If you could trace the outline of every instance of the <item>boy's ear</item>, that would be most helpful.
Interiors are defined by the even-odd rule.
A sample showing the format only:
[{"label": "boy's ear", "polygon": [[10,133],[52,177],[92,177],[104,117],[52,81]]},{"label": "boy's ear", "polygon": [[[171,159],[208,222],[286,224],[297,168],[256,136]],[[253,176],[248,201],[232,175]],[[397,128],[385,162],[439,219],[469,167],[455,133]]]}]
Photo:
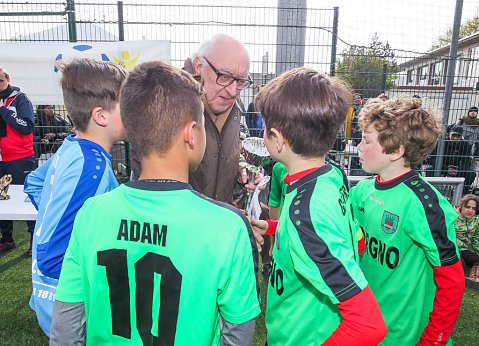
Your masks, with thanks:
[{"label": "boy's ear", "polygon": [[401,146],[393,152],[394,153],[389,154],[391,161],[396,161],[403,157],[405,152],[405,149],[403,145],[399,145]]},{"label": "boy's ear", "polygon": [[284,136],[277,129],[273,128],[264,131],[268,131],[268,134],[267,134],[269,138],[274,144],[278,153],[281,153],[287,143],[287,142]]},{"label": "boy's ear", "polygon": [[194,149],[196,132],[197,126],[197,122],[195,121],[190,121],[185,125],[184,130],[184,139],[185,143],[189,146],[190,149]]},{"label": "boy's ear", "polygon": [[102,127],[103,127],[107,126],[108,122],[108,120],[106,116],[105,111],[102,107],[95,107],[92,111],[91,118],[96,124]]}]

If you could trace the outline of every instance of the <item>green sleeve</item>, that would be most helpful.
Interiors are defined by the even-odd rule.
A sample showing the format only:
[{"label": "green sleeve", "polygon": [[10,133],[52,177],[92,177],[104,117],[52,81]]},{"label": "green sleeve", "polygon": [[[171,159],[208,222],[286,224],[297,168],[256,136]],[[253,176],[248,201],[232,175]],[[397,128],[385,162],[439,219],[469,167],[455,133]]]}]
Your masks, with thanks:
[{"label": "green sleeve", "polygon": [[[367,283],[357,261],[357,243],[353,222],[348,213],[344,216],[340,213],[340,208],[335,204],[312,200],[311,214],[311,222],[302,222],[298,225],[288,220],[288,231],[290,235],[290,253],[295,270],[308,281],[320,292],[328,297],[332,303],[337,304],[352,297],[366,287]],[[349,205],[345,205],[348,211]],[[331,199],[337,201],[336,197]]]},{"label": "green sleeve", "polygon": [[79,211],[76,216],[70,241],[64,257],[63,263],[55,298],[56,300],[67,303],[77,303],[84,302],[84,297],[80,261],[79,255],[80,251],[79,245],[80,247],[79,234],[88,230],[82,225],[87,224],[88,220],[87,216],[85,216],[85,204]]},{"label": "green sleeve", "polygon": [[357,204],[356,198],[357,194],[358,186],[356,185],[350,189],[349,195],[351,203],[353,207],[353,210],[356,210]]},{"label": "green sleeve", "polygon": [[231,245],[230,252],[229,262],[225,264],[220,275],[217,301],[221,316],[228,322],[234,324],[242,324],[258,316],[260,312],[259,300],[257,292],[257,285],[253,258],[252,247],[247,227],[242,220],[236,241]]},{"label": "green sleeve", "polygon": [[281,171],[280,163],[276,163],[274,167],[273,166],[271,185],[269,199],[269,203],[268,201],[269,206],[274,207],[278,207],[281,205],[282,197],[282,185],[281,181],[283,177],[281,177]]}]

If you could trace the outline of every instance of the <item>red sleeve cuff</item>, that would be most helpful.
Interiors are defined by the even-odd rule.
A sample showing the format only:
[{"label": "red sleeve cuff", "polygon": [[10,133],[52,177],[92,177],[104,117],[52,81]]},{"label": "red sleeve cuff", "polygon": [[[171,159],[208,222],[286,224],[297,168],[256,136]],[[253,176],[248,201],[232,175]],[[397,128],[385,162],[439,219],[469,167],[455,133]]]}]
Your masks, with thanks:
[{"label": "red sleeve cuff", "polygon": [[377,345],[386,335],[387,329],[380,310],[375,298],[368,285],[367,287],[358,294],[351,298],[338,304],[342,318],[342,322],[329,338],[322,344],[326,346],[343,345]]},{"label": "red sleeve cuff", "polygon": [[275,235],[277,226],[279,221],[277,220],[271,220],[269,219],[265,221],[268,223],[268,228],[265,234],[267,236],[271,235]]},{"label": "red sleeve cuff", "polygon": [[465,279],[462,264],[459,259],[454,265],[439,267],[434,267],[434,279],[437,285],[435,297],[433,305],[433,310],[430,314],[429,318],[429,322],[422,335],[418,345],[442,345],[446,342],[453,330],[460,310],[465,287]]}]

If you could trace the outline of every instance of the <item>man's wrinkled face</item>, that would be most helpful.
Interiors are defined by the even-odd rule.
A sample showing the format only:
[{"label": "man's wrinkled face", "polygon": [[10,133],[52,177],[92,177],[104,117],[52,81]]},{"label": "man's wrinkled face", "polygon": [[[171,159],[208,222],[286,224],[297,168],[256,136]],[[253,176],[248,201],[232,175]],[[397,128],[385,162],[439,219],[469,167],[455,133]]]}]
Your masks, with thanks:
[{"label": "man's wrinkled face", "polygon": [[[241,92],[238,88],[238,84],[235,80],[231,85],[227,86],[217,85],[217,79],[218,75],[208,63],[204,57],[197,57],[198,63],[202,65],[199,71],[204,84],[206,102],[215,114],[223,113],[231,107]],[[211,64],[221,73],[228,74],[237,78],[247,79],[249,68],[249,57],[242,47],[227,47],[234,44],[230,43],[211,50],[206,57]]]}]

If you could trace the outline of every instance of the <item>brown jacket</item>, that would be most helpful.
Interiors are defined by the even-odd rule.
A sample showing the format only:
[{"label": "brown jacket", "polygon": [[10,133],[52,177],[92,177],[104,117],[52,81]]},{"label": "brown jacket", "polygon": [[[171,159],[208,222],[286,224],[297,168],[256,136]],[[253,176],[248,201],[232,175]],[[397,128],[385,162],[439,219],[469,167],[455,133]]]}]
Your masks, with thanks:
[{"label": "brown jacket", "polygon": [[233,202],[233,190],[238,176],[240,153],[240,141],[239,134],[241,114],[240,108],[235,104],[231,110],[222,128],[222,132],[219,132],[213,120],[206,110],[205,111],[206,148],[204,157],[196,171],[190,175],[189,181],[193,188],[198,191],[213,199],[229,203]]},{"label": "brown jacket", "polygon": [[[205,114],[206,147],[203,159],[195,172],[189,175],[189,182],[195,190],[207,196],[216,200],[228,203],[232,203],[233,199],[233,191],[238,177],[240,156],[240,139],[239,135],[240,127],[240,123],[242,112],[236,102],[232,108],[225,121],[220,132],[205,107],[204,116]],[[132,147],[130,151],[132,170],[132,179],[137,180],[141,171],[141,164],[138,153]],[[185,70],[192,73],[191,62],[189,59],[185,64]]]}]

